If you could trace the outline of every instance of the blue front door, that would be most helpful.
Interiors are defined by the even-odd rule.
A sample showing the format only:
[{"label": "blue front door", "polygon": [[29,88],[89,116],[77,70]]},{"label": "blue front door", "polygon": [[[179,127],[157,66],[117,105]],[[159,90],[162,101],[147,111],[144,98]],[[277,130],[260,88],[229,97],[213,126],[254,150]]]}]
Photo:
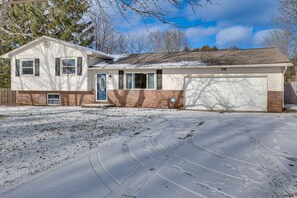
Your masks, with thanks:
[{"label": "blue front door", "polygon": [[97,101],[105,101],[107,100],[107,96],[106,81],[106,74],[97,74]]}]

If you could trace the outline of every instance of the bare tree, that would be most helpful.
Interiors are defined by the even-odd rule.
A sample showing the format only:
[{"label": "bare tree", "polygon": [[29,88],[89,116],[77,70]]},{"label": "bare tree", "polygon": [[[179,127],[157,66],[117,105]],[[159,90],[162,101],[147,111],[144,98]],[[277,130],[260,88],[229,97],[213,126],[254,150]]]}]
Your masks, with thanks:
[{"label": "bare tree", "polygon": [[288,57],[290,56],[290,46],[289,41],[290,43],[290,38],[289,33],[279,29],[271,31],[267,34],[267,35],[264,40],[264,44],[269,47],[275,47],[279,49],[282,53]]},{"label": "bare tree", "polygon": [[[290,36],[290,33],[286,32],[283,30],[278,29],[270,32],[269,32],[264,41],[265,45],[269,47],[275,47],[279,49],[284,55],[291,59],[291,60],[296,66],[296,43],[294,39]],[[291,81],[296,81],[296,67],[289,67],[286,72],[285,75],[285,80],[286,82]]]},{"label": "bare tree", "polygon": [[148,44],[147,36],[146,36],[143,34],[136,32],[133,32],[126,34],[127,44],[127,52],[130,53],[140,53],[144,52],[148,50],[147,46]]},{"label": "bare tree", "polygon": [[149,34],[149,38],[151,50],[154,52],[163,52],[167,50],[165,50],[164,39],[164,33],[160,31],[154,31]]},{"label": "bare tree", "polygon": [[189,48],[189,44],[185,34],[184,32],[178,29],[174,29],[163,32],[157,31],[149,34],[149,38],[151,47],[154,52],[174,52],[181,51],[186,48]]},{"label": "bare tree", "polygon": [[280,14],[276,21],[278,21],[281,28],[288,32],[291,37],[295,40],[297,40],[297,1],[295,0],[280,0],[280,4],[279,11]]},{"label": "bare tree", "polygon": [[114,12],[120,13],[123,17],[127,19],[127,15],[128,11],[132,11],[132,12],[137,14],[143,19],[147,17],[153,17],[164,23],[174,24],[175,23],[165,17],[170,14],[170,10],[167,10],[164,4],[168,3],[169,6],[175,7],[179,9],[187,4],[191,6],[194,13],[196,5],[197,6],[201,7],[212,3],[212,0],[187,0],[183,1],[177,0],[165,0],[161,1],[157,0],[128,0],[130,1],[122,0],[93,0],[98,6],[100,10],[100,14],[106,14],[106,10],[110,9],[116,11]]},{"label": "bare tree", "polygon": [[98,15],[96,11],[90,11],[90,12],[89,16],[94,26],[94,43],[96,50],[98,50],[107,53],[113,53],[114,50],[116,46],[115,45],[115,41],[116,33],[115,28],[112,23],[110,19],[104,15]]},{"label": "bare tree", "polygon": [[127,53],[127,40],[125,35],[123,34],[117,34],[116,37],[116,45],[114,51],[114,53],[119,54],[123,54]]}]

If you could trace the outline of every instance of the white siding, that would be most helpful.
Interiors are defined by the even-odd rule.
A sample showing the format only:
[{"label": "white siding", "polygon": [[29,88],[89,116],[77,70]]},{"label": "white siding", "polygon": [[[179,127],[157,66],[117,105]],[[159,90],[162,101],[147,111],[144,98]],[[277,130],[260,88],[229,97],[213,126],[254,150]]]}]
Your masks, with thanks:
[{"label": "white siding", "polygon": [[118,89],[118,70],[90,70],[88,73],[88,80],[90,88],[90,89],[95,90],[96,82],[96,78],[95,78],[97,74],[107,74],[107,90],[111,90]]},{"label": "white siding", "polygon": [[[45,91],[86,91],[90,90],[88,86],[87,73],[87,57],[84,53],[79,50],[62,45],[51,41],[51,44],[49,48],[46,48],[43,43],[43,42],[23,51],[12,57],[11,63],[12,69],[11,71],[12,75],[12,89],[15,90]],[[63,75],[61,72],[61,76],[55,76],[55,58],[75,58],[77,61],[77,57],[83,57],[82,76],[72,75]],[[40,61],[40,76],[25,76],[15,77],[15,59],[34,59],[39,57]]]},{"label": "white siding", "polygon": [[227,77],[238,76],[236,77],[245,76],[252,76],[267,77],[268,85],[268,91],[283,91],[284,87],[283,82],[283,76],[281,68],[227,68],[227,71],[222,71],[218,68],[210,69],[163,69],[163,90],[184,90],[184,78],[187,77]]}]

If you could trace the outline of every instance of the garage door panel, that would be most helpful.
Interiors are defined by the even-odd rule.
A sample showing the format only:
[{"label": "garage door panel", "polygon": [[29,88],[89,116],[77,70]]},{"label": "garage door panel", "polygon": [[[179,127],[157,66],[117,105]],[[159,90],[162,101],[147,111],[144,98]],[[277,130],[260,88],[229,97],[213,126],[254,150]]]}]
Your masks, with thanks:
[{"label": "garage door panel", "polygon": [[211,110],[222,110],[245,111],[267,111],[267,79],[262,77],[260,78],[185,78],[185,105],[186,109]]}]

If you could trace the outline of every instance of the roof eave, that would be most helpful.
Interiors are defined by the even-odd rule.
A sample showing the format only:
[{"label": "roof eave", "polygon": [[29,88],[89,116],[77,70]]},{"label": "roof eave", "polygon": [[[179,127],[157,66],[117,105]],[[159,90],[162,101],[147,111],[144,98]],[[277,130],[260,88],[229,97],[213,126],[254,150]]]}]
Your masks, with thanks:
[{"label": "roof eave", "polygon": [[66,46],[71,47],[84,52],[88,55],[95,56],[108,59],[112,59],[114,58],[110,55],[98,51],[97,53],[90,50],[85,50],[84,47],[80,46],[64,41],[50,37],[46,36],[42,36],[30,42],[15,49],[7,53],[0,56],[0,58],[7,59],[11,59],[11,57],[19,51],[26,48],[31,46],[37,43],[41,43],[42,41],[47,40],[55,42]]},{"label": "roof eave", "polygon": [[113,57],[107,54],[103,53],[96,53],[92,51],[86,51],[86,55],[97,57],[103,58],[106,59],[113,59]]},{"label": "roof eave", "polygon": [[40,42],[41,41],[45,40],[48,37],[44,36],[42,36],[30,42],[15,49],[0,56],[0,58],[5,59],[11,59],[13,55],[14,54],[15,54],[19,51],[26,48],[31,46],[35,44]]},{"label": "roof eave", "polygon": [[261,64],[241,65],[207,65],[187,66],[153,66],[155,65],[147,66],[139,66],[131,65],[133,66],[121,65],[116,66],[112,65],[111,67],[107,66],[97,66],[89,67],[88,70],[93,70],[102,69],[109,70],[128,69],[159,69],[157,68],[166,69],[191,69],[195,68],[199,69],[212,68],[238,68],[243,67],[247,68],[266,67],[284,67],[295,66],[291,63],[276,63],[274,64]]},{"label": "roof eave", "polygon": [[0,59],[11,59],[10,53],[6,53],[2,55],[1,54]]}]

